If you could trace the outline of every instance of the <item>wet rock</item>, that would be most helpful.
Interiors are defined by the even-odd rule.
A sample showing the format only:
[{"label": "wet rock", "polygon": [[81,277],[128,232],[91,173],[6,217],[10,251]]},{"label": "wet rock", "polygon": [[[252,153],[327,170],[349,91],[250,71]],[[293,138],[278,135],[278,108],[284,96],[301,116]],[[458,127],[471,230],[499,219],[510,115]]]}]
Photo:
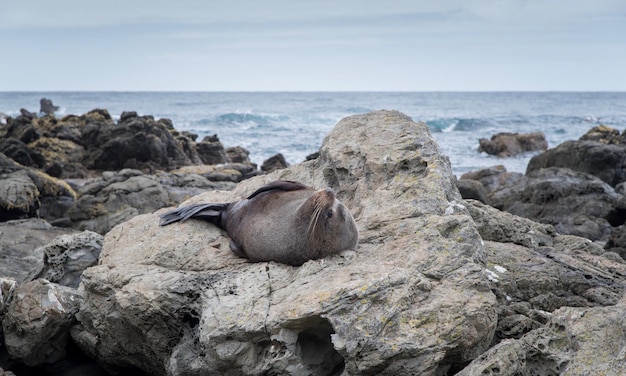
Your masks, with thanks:
[{"label": "wet rock", "polygon": [[485,152],[491,155],[496,155],[502,157],[507,157],[530,151],[537,151],[546,150],[548,146],[545,136],[542,132],[535,132],[526,134],[514,133],[508,133],[504,132],[492,136],[490,140],[485,139],[483,138],[479,139],[479,152]]},{"label": "wet rock", "polygon": [[38,112],[49,115],[53,115],[55,112],[59,110],[59,107],[54,105],[53,104],[52,100],[51,100],[47,98],[44,98],[40,99],[40,111]]},{"label": "wet rock", "polygon": [[78,309],[81,298],[75,289],[54,284],[41,278],[19,286],[14,293],[14,297],[2,322],[6,349],[11,356],[30,366],[53,362],[64,358],[66,353],[65,349],[69,338],[69,330],[75,321],[75,315]]},{"label": "wet rock", "polygon": [[279,153],[267,159],[263,162],[261,166],[261,170],[267,173],[272,172],[276,170],[283,169],[289,166],[289,164],[281,153]]},{"label": "wet rock", "polygon": [[157,213],[138,216],[107,232],[99,265],[86,270],[79,288],[84,297],[72,335],[80,347],[111,369],[133,366],[150,374],[323,374],[411,374],[434,375],[455,373],[490,346],[496,327],[496,304],[484,271],[485,248],[456,188],[448,159],[440,154],[427,126],[394,111],[381,111],[343,119],[323,142],[319,159],[243,181],[232,192],[218,191],[204,193],[187,202],[228,202],[245,197],[261,185],[276,179],[298,180],[315,187],[332,187],[355,216],[362,238],[356,252],[347,252],[297,267],[273,263],[250,263],[233,255],[222,231],[203,221],[191,221],[160,228]]}]

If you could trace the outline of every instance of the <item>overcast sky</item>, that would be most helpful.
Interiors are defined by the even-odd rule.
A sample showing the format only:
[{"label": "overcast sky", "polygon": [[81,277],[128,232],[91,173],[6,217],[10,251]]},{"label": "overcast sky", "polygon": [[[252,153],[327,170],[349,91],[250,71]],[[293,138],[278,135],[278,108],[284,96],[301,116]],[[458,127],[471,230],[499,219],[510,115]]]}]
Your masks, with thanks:
[{"label": "overcast sky", "polygon": [[377,90],[391,91],[592,90],[626,91],[626,1],[620,0],[348,0],[269,0],[263,1],[213,0],[0,0],[0,91],[67,90],[138,90],[261,91],[288,90],[292,91]]}]

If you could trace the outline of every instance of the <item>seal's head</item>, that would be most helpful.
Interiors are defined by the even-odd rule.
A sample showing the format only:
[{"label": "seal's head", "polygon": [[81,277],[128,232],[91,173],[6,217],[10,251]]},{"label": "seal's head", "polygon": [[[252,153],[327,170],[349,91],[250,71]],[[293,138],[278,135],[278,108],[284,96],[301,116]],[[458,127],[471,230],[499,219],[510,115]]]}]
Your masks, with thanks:
[{"label": "seal's head", "polygon": [[319,252],[319,257],[345,250],[351,249],[355,249],[358,242],[358,232],[355,221],[346,207],[337,199],[334,191],[330,187],[316,191],[301,207],[302,214],[309,214],[301,217],[308,217],[307,234],[310,243],[316,245],[316,251]]}]

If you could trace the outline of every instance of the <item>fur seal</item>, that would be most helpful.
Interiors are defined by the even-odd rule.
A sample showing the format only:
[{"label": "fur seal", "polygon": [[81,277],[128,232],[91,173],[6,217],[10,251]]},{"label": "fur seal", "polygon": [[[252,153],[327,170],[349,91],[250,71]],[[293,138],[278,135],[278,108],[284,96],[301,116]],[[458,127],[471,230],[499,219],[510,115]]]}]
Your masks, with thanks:
[{"label": "fur seal", "polygon": [[212,203],[191,205],[173,210],[160,216],[162,226],[192,218],[206,220],[226,231],[231,239],[230,248],[237,255],[256,262],[263,261],[272,261],[297,266],[302,264],[308,260],[321,258],[344,250],[355,249],[358,242],[358,229],[350,212],[336,197],[334,191],[330,188],[315,190],[298,182],[279,180],[262,186],[247,198],[238,202],[216,204]]}]

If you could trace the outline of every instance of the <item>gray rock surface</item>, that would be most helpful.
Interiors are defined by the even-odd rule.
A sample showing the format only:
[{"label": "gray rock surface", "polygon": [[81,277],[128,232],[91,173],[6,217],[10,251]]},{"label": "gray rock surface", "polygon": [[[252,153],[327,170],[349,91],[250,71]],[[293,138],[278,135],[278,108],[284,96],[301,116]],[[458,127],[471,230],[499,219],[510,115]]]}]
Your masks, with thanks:
[{"label": "gray rock surface", "polygon": [[128,220],[137,215],[152,212],[208,190],[219,188],[226,189],[232,188],[234,184],[225,182],[212,182],[202,176],[192,173],[169,173],[161,172],[152,175],[146,174],[138,170],[126,169],[117,172],[105,172],[100,177],[81,182],[80,186],[76,187],[79,197],[76,203],[68,212],[68,216],[65,220],[66,224],[78,230],[87,230],[103,234],[107,233],[113,227]]},{"label": "gray rock surface", "polygon": [[106,235],[99,265],[85,270],[79,290],[84,297],[72,336],[81,347],[110,369],[136,367],[150,374],[253,374],[300,375],[321,374],[440,375],[453,374],[488,348],[496,332],[496,302],[485,271],[485,248],[455,186],[448,159],[441,154],[426,125],[391,110],[344,118],[324,140],[318,159],[244,181],[233,192],[207,192],[186,202],[228,202],[246,196],[263,184],[276,179],[296,180],[315,187],[333,186],[340,200],[353,212],[362,238],[357,250],[295,267],[273,263],[250,263],[230,253],[227,237],[215,227],[202,221],[191,221],[159,228],[157,214],[140,215],[115,227]]},{"label": "gray rock surface", "polygon": [[2,325],[5,338],[4,344],[11,357],[18,359],[30,366],[53,362],[62,359],[65,355],[67,342],[69,338],[69,330],[75,321],[75,314],[78,310],[80,298],[75,289],[54,284],[41,278],[19,286],[14,293],[14,298],[10,305],[8,310],[2,321]]},{"label": "gray rock surface", "polygon": [[9,277],[14,279],[19,283],[25,282],[31,276],[43,267],[43,246],[47,244],[60,235],[72,234],[78,231],[67,228],[60,228],[52,226],[44,220],[31,218],[32,219],[16,220],[4,222],[0,222],[0,277]]},{"label": "gray rock surface", "polygon": [[43,261],[42,269],[36,273],[35,278],[42,278],[60,285],[76,288],[78,287],[82,273],[86,268],[97,264],[103,241],[103,236],[94,232],[89,231],[86,231],[74,234],[57,236],[54,240],[42,247],[43,249]]},{"label": "gray rock surface", "polygon": [[531,158],[527,167],[527,173],[544,168],[553,167],[557,167],[568,168],[573,170],[590,174],[596,176],[611,186],[615,186],[620,183],[626,181],[626,145],[620,144],[607,144],[595,141],[567,141],[552,149]]}]

